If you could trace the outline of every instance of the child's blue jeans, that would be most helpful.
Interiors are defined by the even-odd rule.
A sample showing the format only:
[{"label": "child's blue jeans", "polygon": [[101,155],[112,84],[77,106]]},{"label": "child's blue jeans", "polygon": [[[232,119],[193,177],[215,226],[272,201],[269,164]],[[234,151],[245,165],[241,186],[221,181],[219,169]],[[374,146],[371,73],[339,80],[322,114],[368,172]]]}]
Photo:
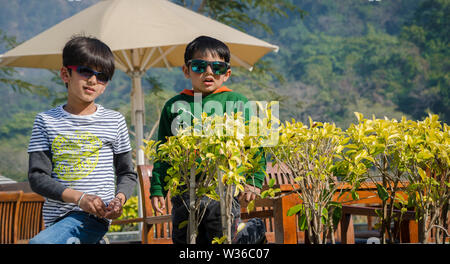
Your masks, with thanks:
[{"label": "child's blue jeans", "polygon": [[107,220],[98,218],[85,212],[77,211],[73,211],[64,216],[64,217],[55,223],[43,230],[29,241],[30,244],[94,244],[99,242],[108,230],[109,224]]}]

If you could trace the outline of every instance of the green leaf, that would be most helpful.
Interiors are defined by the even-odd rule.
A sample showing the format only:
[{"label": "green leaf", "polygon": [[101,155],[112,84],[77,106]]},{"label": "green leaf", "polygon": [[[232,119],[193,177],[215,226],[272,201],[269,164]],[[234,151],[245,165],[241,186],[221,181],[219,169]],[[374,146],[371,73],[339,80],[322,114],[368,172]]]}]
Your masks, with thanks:
[{"label": "green leaf", "polygon": [[298,204],[288,209],[287,214],[287,216],[292,216],[296,214],[300,211],[302,210],[303,206],[302,204]]},{"label": "green leaf", "polygon": [[222,236],[221,238],[215,237],[213,239],[212,244],[224,244],[222,243],[226,240],[227,236]]},{"label": "green leaf", "polygon": [[328,219],[328,210],[325,208],[322,209],[321,219],[323,224],[327,224],[326,223]]},{"label": "green leaf", "polygon": [[386,201],[389,197],[389,195],[386,189],[381,185],[377,183],[376,185],[377,189],[378,196],[379,196],[382,201]]},{"label": "green leaf", "polygon": [[424,149],[424,150],[418,153],[417,155],[417,159],[420,160],[427,160],[432,158],[435,156],[428,150]]},{"label": "green leaf", "polygon": [[[349,144],[344,147],[354,150],[355,150],[359,148],[357,145],[353,144]],[[351,154],[349,152],[346,153]]]},{"label": "green leaf", "polygon": [[307,219],[306,214],[303,214],[299,216],[298,221],[298,225],[300,230],[303,231],[307,230],[308,228],[307,223]]},{"label": "green leaf", "polygon": [[378,217],[383,218],[383,214],[381,209],[376,209],[375,212],[378,216]]},{"label": "green leaf", "polygon": [[363,120],[363,114],[362,114],[358,112],[354,112],[355,115],[359,123]]},{"label": "green leaf", "polygon": [[342,207],[335,207],[333,211],[332,219],[333,221],[333,225],[337,225],[339,222],[342,216]]},{"label": "green leaf", "polygon": [[352,192],[351,193],[352,199],[356,201],[357,200],[359,200],[359,195],[355,189],[354,189],[350,191]]},{"label": "green leaf", "polygon": [[418,174],[419,174],[423,182],[427,177],[426,172],[422,169],[419,167],[416,169],[418,170]]},{"label": "green leaf", "polygon": [[396,193],[396,199],[400,204],[405,205],[407,204],[407,202],[404,198],[403,196],[398,193]]},{"label": "green leaf", "polygon": [[249,202],[247,206],[247,212],[249,213],[254,210],[255,206],[255,200],[253,200]]},{"label": "green leaf", "polygon": [[178,229],[182,229],[188,225],[189,221],[188,220],[184,220],[186,221],[182,221],[178,226]]},{"label": "green leaf", "polygon": [[275,179],[273,178],[270,179],[268,184],[271,189],[273,187],[275,183]]},{"label": "green leaf", "polygon": [[216,201],[220,201],[220,198],[218,194],[216,193],[213,193],[209,194],[204,194],[211,199]]}]

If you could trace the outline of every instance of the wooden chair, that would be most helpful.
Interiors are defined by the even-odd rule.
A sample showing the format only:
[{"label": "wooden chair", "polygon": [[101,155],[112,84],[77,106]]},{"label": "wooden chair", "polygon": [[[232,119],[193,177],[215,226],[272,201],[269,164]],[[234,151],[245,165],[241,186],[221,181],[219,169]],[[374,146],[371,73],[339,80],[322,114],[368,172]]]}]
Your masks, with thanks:
[{"label": "wooden chair", "polygon": [[18,243],[27,243],[28,240],[44,229],[44,224],[42,214],[42,209],[44,201],[43,197],[35,193],[25,193],[22,191],[11,191],[7,192],[0,192],[0,244],[11,243],[15,244]]},{"label": "wooden chair", "polygon": [[265,222],[266,232],[266,237],[269,243],[284,244],[297,244],[302,236],[303,232],[300,232],[297,227],[297,219],[295,215],[291,216],[287,216],[287,211],[293,206],[301,202],[297,194],[293,193],[287,194],[285,193],[292,190],[293,182],[290,176],[281,172],[279,165],[272,166],[272,162],[268,162],[266,168],[267,175],[264,180],[263,185],[263,190],[268,188],[269,180],[275,179],[274,188],[280,188],[283,195],[281,198],[273,199],[268,198],[262,199],[256,199],[255,204],[255,210],[249,213],[246,211],[247,203],[245,202],[241,202],[241,217],[243,221],[256,217],[260,218]]},{"label": "wooden chair", "polygon": [[165,205],[164,214],[156,213],[152,209],[150,197],[150,184],[153,166],[151,165],[142,165],[138,167],[138,171],[143,208],[143,212],[144,218],[142,232],[142,243],[147,244],[172,244],[172,240],[171,235],[172,229],[171,214],[172,206],[170,198],[170,191],[165,198]]},{"label": "wooden chair", "polygon": [[15,243],[23,244],[24,243],[28,243],[29,239],[30,239],[36,235],[42,230],[44,229],[44,224],[42,212],[43,204],[45,200],[43,197],[33,192],[29,193],[23,193],[20,203],[18,214],[17,222],[18,226],[18,231],[15,235]]},{"label": "wooden chair", "polygon": [[[268,201],[268,199],[256,201],[256,203],[268,207],[263,207],[262,211],[266,213],[261,215],[256,214],[247,216],[245,210],[242,211],[243,218],[258,217],[263,217],[266,224],[267,231],[266,236],[269,242],[280,244],[296,244],[302,242],[309,243],[308,239],[304,232],[299,230],[297,216],[287,216],[287,211],[293,206],[302,202],[296,193],[291,193],[297,186],[289,175],[281,172],[286,170],[280,168],[283,164],[273,166],[268,162],[266,171],[268,175],[263,184],[267,185],[270,179],[275,179],[275,186],[281,189],[282,198]],[[332,200],[343,202],[343,213],[340,221],[334,233],[336,241],[345,244],[350,244],[355,243],[355,233],[353,223],[352,215],[361,215],[369,218],[376,216],[375,210],[380,209],[377,207],[367,207],[368,204],[377,206],[381,205],[381,201],[377,194],[377,189],[375,183],[363,183],[357,192],[360,200],[354,201],[350,192],[351,186],[345,185],[340,187],[344,194],[339,198],[337,193]],[[404,243],[418,242],[417,229],[417,224],[414,219],[414,212],[408,211],[403,217],[402,223],[395,223],[400,230],[400,241]],[[273,217],[267,217],[271,209],[273,212]],[[408,183],[402,183],[399,187],[406,187]],[[402,191],[398,191],[400,195],[406,195]]]},{"label": "wooden chair", "polygon": [[143,217],[131,219],[113,220],[111,224],[114,225],[120,225],[132,223],[142,223],[142,244],[172,244],[171,234],[172,226],[170,213],[172,208],[170,198],[170,194],[169,192],[166,198],[166,205],[164,210],[165,214],[154,213],[151,205],[150,196],[150,183],[153,166],[151,165],[138,165],[138,168],[137,168],[141,194],[143,211]]},{"label": "wooden chair", "polygon": [[[361,215],[370,217],[371,216],[377,216],[375,211],[380,209],[380,207],[357,206],[347,205],[343,205],[342,210],[342,217],[340,222],[341,226],[341,242],[344,244],[354,244],[355,240],[354,233],[348,232],[351,227],[351,219],[352,215]],[[398,239],[402,243],[414,243],[418,242],[417,229],[414,228],[416,224],[415,221],[415,211],[408,211],[403,214],[401,223],[396,222],[395,224],[400,230]],[[393,210],[395,216],[399,219],[400,210]]]},{"label": "wooden chair", "polygon": [[0,192],[0,244],[11,244],[16,243],[17,234],[18,226],[17,222],[19,209],[20,201],[22,197],[23,193],[22,191],[13,191],[11,192]]}]

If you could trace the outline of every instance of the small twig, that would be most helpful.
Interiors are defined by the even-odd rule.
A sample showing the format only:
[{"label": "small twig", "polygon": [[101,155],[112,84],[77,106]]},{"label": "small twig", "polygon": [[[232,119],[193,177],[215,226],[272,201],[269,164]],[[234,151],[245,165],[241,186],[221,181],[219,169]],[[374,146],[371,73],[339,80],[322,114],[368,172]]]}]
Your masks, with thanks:
[{"label": "small twig", "polygon": [[436,227],[437,228],[441,229],[445,232],[446,236],[450,236],[448,232],[444,227],[437,225],[433,225],[429,228],[431,229]]}]

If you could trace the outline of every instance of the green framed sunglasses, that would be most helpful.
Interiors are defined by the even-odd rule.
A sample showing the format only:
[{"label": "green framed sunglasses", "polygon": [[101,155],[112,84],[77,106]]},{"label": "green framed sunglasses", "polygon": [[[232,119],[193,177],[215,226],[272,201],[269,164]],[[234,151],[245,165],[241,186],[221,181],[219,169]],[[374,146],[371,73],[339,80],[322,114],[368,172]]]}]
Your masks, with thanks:
[{"label": "green framed sunglasses", "polygon": [[209,61],[197,59],[193,59],[188,61],[187,65],[191,67],[192,71],[196,72],[197,73],[205,73],[208,65],[211,67],[213,73],[219,75],[225,74],[230,67],[230,64],[226,62],[220,61]]}]

